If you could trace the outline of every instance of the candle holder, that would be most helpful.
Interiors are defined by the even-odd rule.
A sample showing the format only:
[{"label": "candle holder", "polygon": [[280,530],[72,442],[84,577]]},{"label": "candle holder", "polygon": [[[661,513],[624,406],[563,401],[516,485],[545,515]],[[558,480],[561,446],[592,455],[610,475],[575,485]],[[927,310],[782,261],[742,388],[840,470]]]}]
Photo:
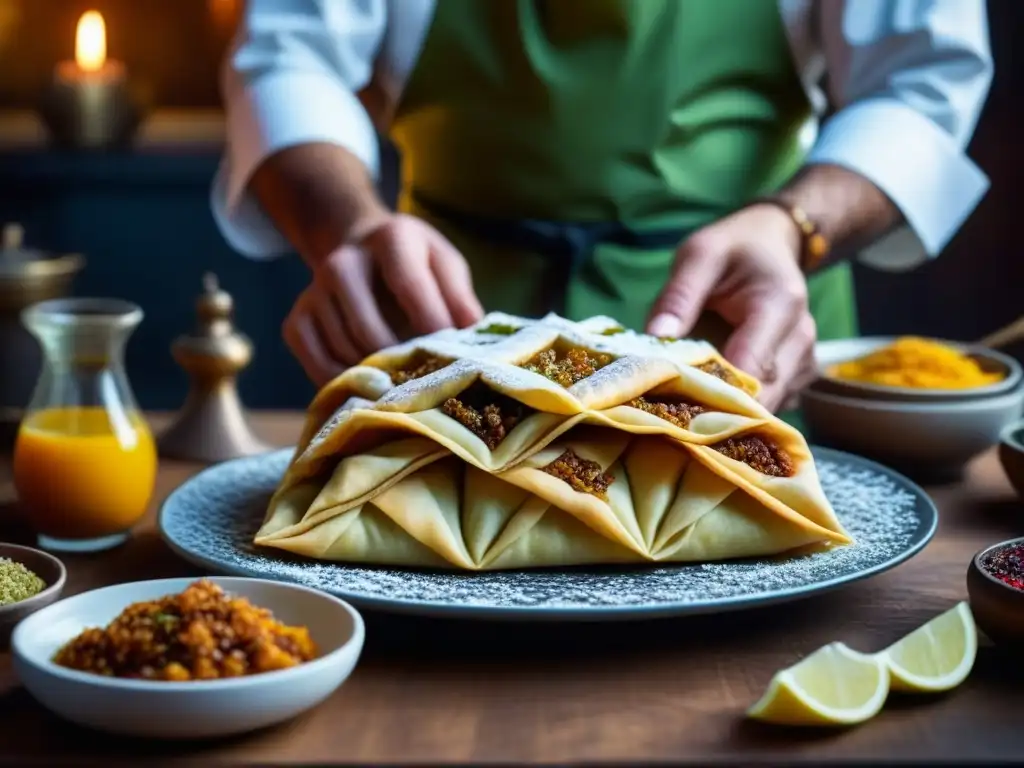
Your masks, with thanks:
[{"label": "candle holder", "polygon": [[107,62],[103,69],[83,77],[75,70],[73,62],[62,62],[57,68],[52,82],[44,95],[40,113],[55,145],[75,149],[104,149],[122,147],[130,144],[141,122],[142,109],[130,86],[123,67],[118,62]]},{"label": "candle holder", "polygon": [[102,149],[122,147],[130,143],[141,121],[140,101],[131,89],[125,64],[107,57],[105,21],[99,11],[87,11],[79,20],[76,31],[74,60],[60,62],[55,69],[53,79],[43,98],[40,114],[54,142],[60,146],[77,149]]}]

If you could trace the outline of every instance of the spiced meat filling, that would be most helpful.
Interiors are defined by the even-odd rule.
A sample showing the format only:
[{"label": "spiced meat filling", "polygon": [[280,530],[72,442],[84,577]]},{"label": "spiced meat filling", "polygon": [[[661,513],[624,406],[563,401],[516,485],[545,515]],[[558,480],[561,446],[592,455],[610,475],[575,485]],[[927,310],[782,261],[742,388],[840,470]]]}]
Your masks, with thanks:
[{"label": "spiced meat filling", "polygon": [[398,386],[433,373],[449,365],[451,361],[443,357],[427,353],[417,353],[400,368],[390,372],[393,383]]},{"label": "spiced meat filling", "polygon": [[688,429],[693,418],[707,411],[704,406],[682,400],[666,400],[642,396],[629,402],[630,406],[660,418],[683,429]]},{"label": "spiced meat filling", "polygon": [[614,480],[613,476],[603,471],[599,463],[581,457],[574,453],[571,449],[567,449],[556,459],[541,470],[566,482],[576,491],[591,494],[605,499],[607,490]]},{"label": "spiced meat filling", "polygon": [[788,477],[793,475],[795,468],[791,457],[771,438],[756,434],[728,439],[710,446],[727,457],[746,464],[757,471],[773,477]]},{"label": "spiced meat filling", "polygon": [[696,368],[717,378],[730,385],[738,388],[742,388],[742,383],[738,377],[731,371],[716,360],[711,360],[694,366]]},{"label": "spiced meat filling", "polygon": [[610,363],[613,359],[611,355],[593,352],[579,348],[570,348],[562,354],[552,347],[535,355],[520,367],[543,376],[565,388],[569,387],[586,378]]},{"label": "spiced meat filling", "polygon": [[463,425],[484,442],[493,451],[518,424],[531,413],[532,409],[513,399],[496,392],[485,385],[477,382],[456,397],[448,398],[442,405],[443,412]]}]

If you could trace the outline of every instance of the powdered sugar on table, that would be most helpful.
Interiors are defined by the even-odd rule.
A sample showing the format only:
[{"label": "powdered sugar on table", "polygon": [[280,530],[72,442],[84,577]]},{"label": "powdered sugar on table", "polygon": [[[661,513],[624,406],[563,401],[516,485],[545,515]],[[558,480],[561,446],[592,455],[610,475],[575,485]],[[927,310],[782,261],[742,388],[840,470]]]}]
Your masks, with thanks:
[{"label": "powdered sugar on table", "polygon": [[856,457],[822,449],[814,449],[821,485],[855,545],[784,558],[707,564],[498,572],[475,574],[354,566],[293,558],[253,547],[252,539],[262,520],[269,499],[285,469],[292,452],[284,451],[220,464],[187,481],[167,499],[159,524],[166,541],[185,558],[217,572],[298,582],[370,607],[413,612],[504,618],[569,619],[619,618],[721,611],[808,595],[891,568],[919,551],[934,533],[936,508],[920,489],[895,473]]}]

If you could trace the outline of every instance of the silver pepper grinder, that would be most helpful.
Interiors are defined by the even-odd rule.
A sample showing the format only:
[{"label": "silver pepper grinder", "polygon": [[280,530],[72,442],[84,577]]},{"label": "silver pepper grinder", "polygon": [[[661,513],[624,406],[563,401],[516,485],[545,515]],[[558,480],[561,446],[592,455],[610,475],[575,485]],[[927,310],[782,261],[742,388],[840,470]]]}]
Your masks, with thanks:
[{"label": "silver pepper grinder", "polygon": [[234,302],[230,294],[220,288],[216,276],[208,273],[203,277],[204,291],[196,303],[198,324],[194,333],[177,337],[171,348],[174,359],[190,376],[190,389],[184,405],[171,426],[158,439],[159,455],[168,458],[207,462],[216,462],[265,452],[274,448],[258,438],[251,430],[237,391],[237,375],[251,363],[253,349],[250,340],[233,327]]}]

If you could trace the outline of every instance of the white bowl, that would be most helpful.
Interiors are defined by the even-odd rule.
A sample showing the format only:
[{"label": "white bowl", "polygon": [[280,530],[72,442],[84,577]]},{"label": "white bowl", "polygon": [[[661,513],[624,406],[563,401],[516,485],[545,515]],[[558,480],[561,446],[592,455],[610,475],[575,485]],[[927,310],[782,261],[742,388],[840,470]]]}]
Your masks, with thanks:
[{"label": "white bowl", "polygon": [[1012,391],[985,398],[925,403],[919,402],[892,402],[846,397],[810,389],[801,393],[801,408],[811,441],[863,455],[901,469],[930,471],[943,475],[959,470],[970,460],[998,443],[1003,429],[1021,416],[1024,405],[1024,386]]},{"label": "white bowl", "polygon": [[243,733],[288,720],[320,703],[335,691],[352,672],[364,643],[363,618],[349,604],[326,594],[298,585],[246,578],[211,578],[226,591],[272,611],[277,619],[289,625],[307,626],[321,656],[292,668],[230,679],[182,682],[166,682],[111,678],[64,668],[50,661],[61,646],[89,626],[105,626],[130,604],[180,592],[196,579],[178,578],[127,583],[95,590],[57,602],[27,617],[13,630],[11,646],[16,673],[30,694],[52,712],[81,725],[117,734],[172,739],[208,738]]},{"label": "white bowl", "polygon": [[825,370],[834,364],[861,358],[895,342],[898,337],[862,337],[818,342],[815,346],[815,358],[822,377],[811,386],[815,390],[841,396],[877,400],[927,402],[974,399],[988,397],[1015,389],[1020,385],[1024,374],[1020,365],[1014,358],[995,350],[968,343],[938,340],[943,344],[959,350],[976,361],[984,371],[1002,374],[1003,378],[995,383],[976,388],[953,390],[911,388],[842,380],[828,375]]}]

